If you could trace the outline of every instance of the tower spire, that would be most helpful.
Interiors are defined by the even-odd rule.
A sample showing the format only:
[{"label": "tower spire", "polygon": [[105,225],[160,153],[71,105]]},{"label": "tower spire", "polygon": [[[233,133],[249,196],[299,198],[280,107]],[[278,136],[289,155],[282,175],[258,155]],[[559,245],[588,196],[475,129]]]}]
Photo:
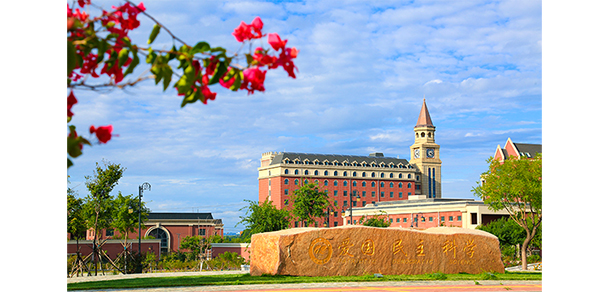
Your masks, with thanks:
[{"label": "tower spire", "polygon": [[425,96],[423,102],[423,103],[416,126],[414,127],[432,126],[434,126],[433,125],[427,106],[425,100]]}]

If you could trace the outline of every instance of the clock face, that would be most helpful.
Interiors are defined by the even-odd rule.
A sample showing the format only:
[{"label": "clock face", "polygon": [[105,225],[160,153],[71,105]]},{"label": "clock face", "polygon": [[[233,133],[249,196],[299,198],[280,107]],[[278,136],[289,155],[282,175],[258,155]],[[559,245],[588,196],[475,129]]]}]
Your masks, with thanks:
[{"label": "clock face", "polygon": [[430,148],[428,149],[427,149],[426,153],[428,158],[433,158],[434,156],[434,149]]},{"label": "clock face", "polygon": [[419,158],[420,156],[420,149],[414,149],[413,154],[414,152],[414,158]]}]

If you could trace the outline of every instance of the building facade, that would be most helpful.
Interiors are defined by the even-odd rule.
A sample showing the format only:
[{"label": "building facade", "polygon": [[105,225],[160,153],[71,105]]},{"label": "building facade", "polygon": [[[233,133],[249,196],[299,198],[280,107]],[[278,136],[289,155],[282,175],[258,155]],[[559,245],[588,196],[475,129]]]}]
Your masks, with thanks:
[{"label": "building facade", "polygon": [[357,208],[382,202],[441,198],[441,171],[440,146],[435,143],[435,127],[432,122],[427,106],[424,100],[417,123],[414,128],[415,142],[410,148],[411,160],[402,158],[384,157],[383,153],[372,153],[367,156],[281,152],[268,152],[262,154],[261,165],[258,170],[259,190],[259,203],[269,199],[278,208],[292,208],[290,197],[295,190],[308,183],[316,183],[320,189],[328,193],[331,206],[326,219],[315,222],[314,226],[340,226],[346,224],[340,214],[349,214],[350,208]]},{"label": "building facade", "polygon": [[[163,253],[171,251],[179,251],[181,239],[187,236],[199,236],[208,237],[216,235],[224,236],[224,226],[221,219],[214,219],[211,213],[175,213],[151,212],[148,217],[147,221],[142,222],[142,227],[141,234],[142,238],[151,237],[161,240],[160,245],[160,251]],[[115,231],[112,229],[101,229],[101,239],[111,239],[115,237]],[[94,235],[93,230],[88,230],[86,236],[86,240],[92,240]],[[138,239],[138,231],[127,234],[129,239]],[[116,236],[120,236],[117,231]],[[143,253],[147,250],[142,249]]]}]

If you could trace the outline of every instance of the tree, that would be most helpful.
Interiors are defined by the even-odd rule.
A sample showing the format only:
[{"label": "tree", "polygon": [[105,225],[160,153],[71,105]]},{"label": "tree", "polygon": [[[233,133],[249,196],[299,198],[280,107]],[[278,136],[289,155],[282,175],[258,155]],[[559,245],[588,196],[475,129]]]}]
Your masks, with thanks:
[{"label": "tree", "polygon": [[86,176],[86,186],[90,193],[85,199],[84,216],[87,227],[92,228],[94,233],[93,240],[93,258],[97,276],[97,257],[100,255],[98,251],[97,240],[101,229],[109,228],[111,226],[113,211],[113,200],[110,194],[112,190],[118,183],[125,169],[118,164],[104,162],[103,166],[96,162],[96,168],[94,176]]},{"label": "tree", "polygon": [[[78,101],[74,93],[74,89],[94,90],[131,87],[145,80],[154,79],[155,84],[162,83],[164,92],[170,85],[175,76],[177,80],[172,86],[177,90],[177,94],[184,97],[180,107],[199,101],[205,104],[216,97],[216,93],[211,91],[210,86],[217,84],[232,91],[247,90],[249,95],[256,91],[265,92],[264,83],[267,70],[283,67],[290,77],[296,78],[294,60],[298,54],[298,49],[286,47],[287,40],[282,40],[277,33],[263,34],[263,21],[257,16],[250,25],[243,22],[234,30],[233,35],[242,46],[237,52],[232,54],[222,47],[213,47],[203,40],[193,45],[187,44],[154,18],[147,13],[143,3],[136,5],[129,0],[117,7],[113,6],[111,11],[104,10],[87,0],[78,0],[78,9],[73,1],[69,1],[67,9],[67,86],[69,90],[67,101],[67,120],[69,124],[75,114],[71,111]],[[67,164],[69,168],[73,163],[70,158],[76,158],[82,154],[83,145],[91,145],[90,141],[77,134],[75,126],[69,125],[67,145],[68,157]],[[144,15],[155,23],[150,33],[147,46],[142,46],[132,43],[129,33],[140,26],[138,15]],[[100,143],[106,143],[111,139],[113,130],[112,125],[96,127],[92,125],[89,129],[90,134],[95,136]],[[152,44],[161,32],[167,33],[172,39],[173,46],[170,50],[154,48]],[[150,66],[137,80],[126,80],[125,78],[136,71],[141,58]],[[272,47],[265,49],[259,46],[254,46],[252,42],[265,36],[268,36],[268,44]],[[101,11],[99,16],[93,17],[87,13],[92,10]],[[244,48],[250,49],[245,53],[240,52]]]},{"label": "tree", "polygon": [[149,210],[143,203],[139,215],[138,210],[140,206],[139,198],[133,194],[131,195],[123,196],[121,192],[119,192],[117,197],[113,199],[111,203],[112,207],[112,220],[110,226],[121,234],[123,241],[123,250],[125,273],[127,273],[127,266],[129,253],[127,249],[127,241],[129,232],[135,232],[139,223],[140,217],[142,221],[147,221]]},{"label": "tree", "polygon": [[280,230],[288,228],[291,219],[291,215],[289,211],[285,209],[277,209],[271,201],[267,200],[260,204],[260,205],[256,202],[248,200],[244,200],[250,204],[239,211],[247,209],[245,216],[240,216],[241,220],[236,225],[244,223],[245,227],[242,236],[248,243],[252,234],[260,233]]},{"label": "tree", "polygon": [[319,190],[316,184],[312,183],[302,185],[302,187],[294,191],[290,198],[292,201],[293,210],[292,211],[294,215],[299,221],[303,222],[307,225],[316,218],[323,218],[326,214],[327,210],[330,206],[330,204],[327,193]]},{"label": "tree", "polygon": [[72,238],[77,240],[77,246],[79,239],[83,239],[86,231],[87,227],[85,223],[83,210],[84,202],[82,198],[77,198],[73,189],[69,188],[67,190],[67,231],[71,236]]},{"label": "tree", "polygon": [[369,217],[365,215],[359,219],[359,223],[365,226],[378,227],[380,227],[385,228],[390,226],[390,224],[387,219],[387,214],[384,210],[379,212],[381,213],[373,215]]},{"label": "tree", "polygon": [[522,269],[527,270],[527,249],[530,243],[534,238],[542,222],[542,158],[541,154],[537,154],[533,159],[516,158],[510,157],[502,162],[489,157],[488,161],[490,169],[482,174],[483,183],[477,182],[477,186],[472,189],[473,193],[484,201],[488,205],[490,209],[495,211],[502,210],[506,210],[510,217],[514,221],[525,230],[526,235],[521,247]]}]

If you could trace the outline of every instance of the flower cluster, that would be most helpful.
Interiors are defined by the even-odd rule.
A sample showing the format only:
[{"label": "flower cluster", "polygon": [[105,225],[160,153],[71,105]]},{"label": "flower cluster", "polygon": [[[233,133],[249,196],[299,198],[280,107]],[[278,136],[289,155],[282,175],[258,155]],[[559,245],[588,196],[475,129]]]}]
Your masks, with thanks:
[{"label": "flower cluster", "polygon": [[105,143],[109,141],[110,140],[112,135],[113,127],[112,125],[105,126],[101,126],[97,128],[96,128],[92,125],[89,130],[91,134],[95,134],[98,139],[101,143]]}]

